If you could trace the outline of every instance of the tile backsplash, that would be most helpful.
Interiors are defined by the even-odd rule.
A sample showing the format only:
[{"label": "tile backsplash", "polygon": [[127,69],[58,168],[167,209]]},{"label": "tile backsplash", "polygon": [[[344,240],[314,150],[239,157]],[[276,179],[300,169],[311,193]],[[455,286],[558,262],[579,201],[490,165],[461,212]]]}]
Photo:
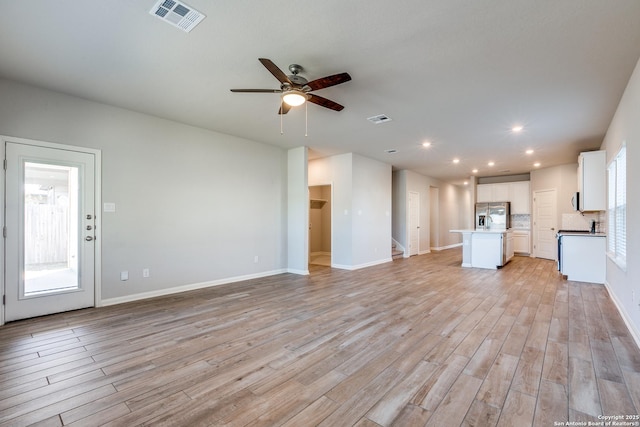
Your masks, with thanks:
[{"label": "tile backsplash", "polygon": [[566,230],[590,230],[592,220],[596,220],[596,232],[606,232],[605,214],[600,212],[590,213],[578,213],[568,213],[562,214],[562,222],[561,229]]},{"label": "tile backsplash", "polygon": [[513,214],[515,215],[511,215],[511,226],[512,228],[523,229],[529,229],[531,228],[531,224],[530,215],[528,214]]}]

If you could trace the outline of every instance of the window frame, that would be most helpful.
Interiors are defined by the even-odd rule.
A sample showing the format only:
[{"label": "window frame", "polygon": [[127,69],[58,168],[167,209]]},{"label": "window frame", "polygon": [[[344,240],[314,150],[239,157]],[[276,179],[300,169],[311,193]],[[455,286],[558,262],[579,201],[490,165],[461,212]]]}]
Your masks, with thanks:
[{"label": "window frame", "polygon": [[[627,179],[626,142],[623,142],[615,155],[607,167],[607,256],[611,260],[620,268],[626,272],[627,266],[627,258],[626,254],[627,240]],[[624,159],[624,163],[622,171],[618,164]],[[622,192],[620,187],[622,181]],[[620,176],[621,172],[625,176]]]}]

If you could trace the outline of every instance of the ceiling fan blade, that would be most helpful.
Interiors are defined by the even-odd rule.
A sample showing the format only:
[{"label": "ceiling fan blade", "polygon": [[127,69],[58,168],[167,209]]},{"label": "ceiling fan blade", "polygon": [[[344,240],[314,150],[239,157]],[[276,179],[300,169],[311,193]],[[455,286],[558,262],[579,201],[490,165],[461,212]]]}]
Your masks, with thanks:
[{"label": "ceiling fan blade", "polygon": [[308,94],[308,101],[321,106],[327,108],[337,111],[341,111],[345,107],[337,103],[326,98],[313,94]]},{"label": "ceiling fan blade", "polygon": [[230,89],[231,92],[250,93],[280,93],[283,91],[279,89]]},{"label": "ceiling fan blade", "polygon": [[317,90],[325,88],[347,82],[351,80],[351,76],[347,73],[342,73],[328,76],[314,80],[306,84],[313,90]]},{"label": "ceiling fan blade", "polygon": [[278,112],[278,114],[287,114],[288,112],[291,108],[291,106],[283,102],[282,101],[280,108]]},{"label": "ceiling fan blade", "polygon": [[282,83],[286,83],[290,85],[294,85],[293,84],[284,72],[279,69],[271,60],[264,58],[259,58],[259,60],[271,73],[277,79]]}]

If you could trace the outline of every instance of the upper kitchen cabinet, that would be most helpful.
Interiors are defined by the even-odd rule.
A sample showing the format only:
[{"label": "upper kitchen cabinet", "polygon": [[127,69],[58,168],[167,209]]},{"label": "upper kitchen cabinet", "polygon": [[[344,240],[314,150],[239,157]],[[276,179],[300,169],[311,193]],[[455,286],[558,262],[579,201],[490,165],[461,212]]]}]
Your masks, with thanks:
[{"label": "upper kitchen cabinet", "polygon": [[497,183],[495,184],[481,184],[477,185],[476,194],[477,202],[502,202],[509,201],[509,183]]},{"label": "upper kitchen cabinet", "polygon": [[606,152],[605,150],[580,153],[578,161],[578,173],[579,211],[602,211],[606,210]]},{"label": "upper kitchen cabinet", "polygon": [[476,194],[477,202],[502,202],[506,201],[511,202],[511,214],[530,214],[530,181],[515,182],[488,184],[481,184],[477,185]]},{"label": "upper kitchen cabinet", "polygon": [[530,214],[530,181],[521,181],[519,182],[513,182],[509,183],[509,200],[511,203],[511,214]]}]

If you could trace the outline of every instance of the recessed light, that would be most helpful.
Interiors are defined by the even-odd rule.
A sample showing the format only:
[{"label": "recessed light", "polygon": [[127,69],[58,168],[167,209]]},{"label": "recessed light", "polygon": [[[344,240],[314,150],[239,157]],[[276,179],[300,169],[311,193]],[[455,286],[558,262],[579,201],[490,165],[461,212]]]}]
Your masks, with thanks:
[{"label": "recessed light", "polygon": [[529,155],[533,154],[534,152],[535,151],[531,149],[527,149],[529,150],[526,150],[526,154]]},{"label": "recessed light", "polygon": [[422,146],[426,148],[431,146],[431,142],[427,141],[426,141],[422,143]]},{"label": "recessed light", "polygon": [[464,181],[463,185],[464,184],[466,187],[468,185],[468,181]]},{"label": "recessed light", "polygon": [[460,161],[460,159],[456,158],[454,158],[453,161],[454,164],[458,164]]},{"label": "recessed light", "polygon": [[489,167],[492,167],[496,164],[492,161],[489,161],[488,164]]},{"label": "recessed light", "polygon": [[472,172],[474,174],[478,173],[478,169],[473,169]]},{"label": "recessed light", "polygon": [[517,125],[512,127],[512,132],[517,133],[521,132],[523,130],[523,126],[519,125]]},{"label": "recessed light", "polygon": [[540,163],[540,162],[537,162],[532,165],[537,168],[538,166],[539,168],[541,164]]}]

